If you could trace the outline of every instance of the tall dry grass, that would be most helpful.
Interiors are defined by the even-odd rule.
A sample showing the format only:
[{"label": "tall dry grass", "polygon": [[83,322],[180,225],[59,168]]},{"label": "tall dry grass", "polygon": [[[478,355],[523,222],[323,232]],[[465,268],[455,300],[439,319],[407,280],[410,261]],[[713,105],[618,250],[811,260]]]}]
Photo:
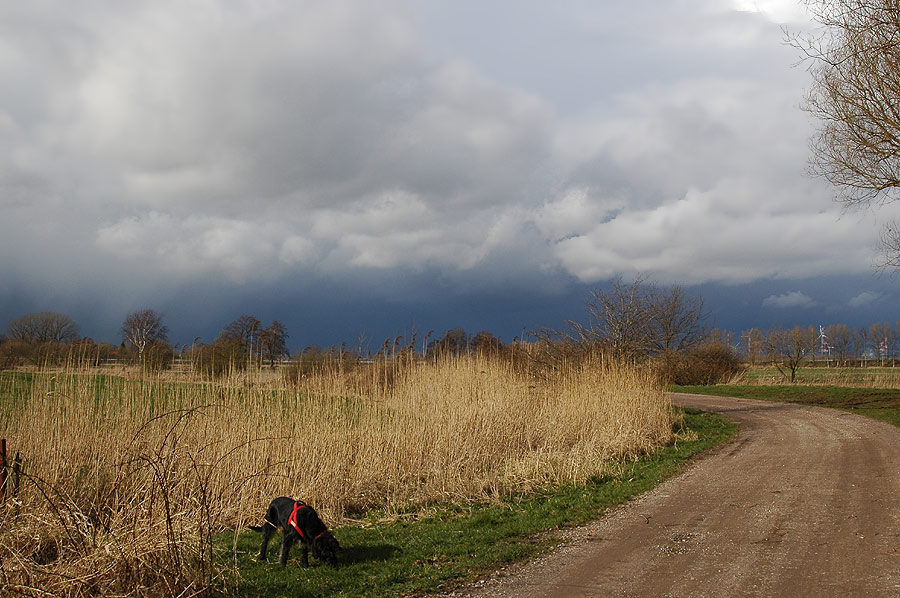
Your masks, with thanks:
[{"label": "tall dry grass", "polygon": [[271,497],[289,495],[307,499],[331,525],[374,509],[388,512],[447,501],[482,500],[562,482],[581,482],[604,471],[619,459],[648,452],[670,439],[674,414],[664,391],[647,371],[594,359],[538,374],[508,361],[468,356],[421,363],[408,359],[351,367],[338,363],[303,376],[291,389],[247,374],[226,382],[201,384],[103,377],[70,371],[40,373],[10,392],[28,399],[8,402],[0,415],[0,435],[24,455],[26,476],[19,496],[0,510],[0,585],[15,593],[37,596],[138,596],[203,594],[216,585],[219,573],[213,554],[213,533],[258,520]]}]

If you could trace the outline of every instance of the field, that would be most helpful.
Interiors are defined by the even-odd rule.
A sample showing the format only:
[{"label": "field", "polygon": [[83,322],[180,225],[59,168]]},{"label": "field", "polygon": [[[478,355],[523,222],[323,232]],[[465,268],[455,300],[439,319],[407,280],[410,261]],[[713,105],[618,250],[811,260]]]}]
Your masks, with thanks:
[{"label": "field", "polygon": [[[797,370],[797,384],[881,388],[893,388],[900,389],[900,367],[881,366],[863,367],[827,367],[818,365],[816,366],[803,366]],[[771,385],[785,383],[785,378],[776,368],[769,366],[752,366],[732,383],[747,385]]]},{"label": "field", "polygon": [[646,372],[597,360],[541,371],[494,359],[463,357],[428,363],[392,360],[357,368],[339,364],[302,375],[296,386],[287,386],[277,377],[248,374],[213,383],[102,375],[74,369],[0,374],[0,436],[25,459],[20,492],[1,515],[0,542],[2,585],[23,595],[193,595],[227,587],[239,588],[246,535],[233,536],[234,558],[222,558],[226,533],[258,520],[271,497],[292,494],[314,504],[327,523],[352,539],[351,531],[447,513],[447,505],[507,505],[511,497],[528,497],[551,488],[582,487],[597,480],[622,478],[623,467],[669,443],[677,419],[663,388]]}]

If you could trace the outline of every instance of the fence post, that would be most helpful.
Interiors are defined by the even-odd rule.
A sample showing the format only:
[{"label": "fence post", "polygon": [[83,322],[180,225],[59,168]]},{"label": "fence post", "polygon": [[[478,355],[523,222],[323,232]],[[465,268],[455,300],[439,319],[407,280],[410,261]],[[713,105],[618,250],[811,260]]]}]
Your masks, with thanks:
[{"label": "fence post", "polygon": [[20,477],[21,473],[22,461],[19,451],[17,451],[13,462],[13,497],[18,498],[20,487]]},{"label": "fence post", "polygon": [[0,503],[4,503],[6,498],[7,476],[7,445],[5,437],[4,439],[0,439]]}]

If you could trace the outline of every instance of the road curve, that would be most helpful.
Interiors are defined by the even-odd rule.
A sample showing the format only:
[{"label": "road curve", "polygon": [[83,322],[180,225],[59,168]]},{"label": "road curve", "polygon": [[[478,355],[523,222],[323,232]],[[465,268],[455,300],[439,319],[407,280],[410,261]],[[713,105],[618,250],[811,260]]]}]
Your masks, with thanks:
[{"label": "road curve", "polygon": [[801,597],[900,596],[900,429],[862,417],[824,408],[695,395],[672,395],[676,404],[721,413],[742,426],[737,441],[706,456],[680,475],[599,520],[570,533],[565,545],[542,559],[508,569],[445,596],[544,598],[671,596],[778,596]]}]

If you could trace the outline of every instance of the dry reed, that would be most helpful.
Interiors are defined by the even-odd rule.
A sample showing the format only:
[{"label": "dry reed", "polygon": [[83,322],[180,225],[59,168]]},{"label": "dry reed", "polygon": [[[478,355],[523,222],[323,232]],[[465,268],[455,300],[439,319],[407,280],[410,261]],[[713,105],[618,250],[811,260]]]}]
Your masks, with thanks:
[{"label": "dry reed", "polygon": [[408,358],[349,368],[339,363],[305,376],[291,389],[248,375],[221,383],[183,383],[104,377],[69,371],[39,373],[10,394],[27,396],[0,413],[0,435],[25,456],[26,479],[20,495],[0,510],[0,585],[27,596],[134,596],[203,594],[216,584],[219,573],[214,565],[212,535],[225,528],[257,521],[273,496],[293,495],[311,502],[331,525],[374,509],[390,512],[449,501],[486,500],[562,482],[579,483],[602,473],[619,459],[651,451],[670,439],[674,414],[663,389],[643,370],[594,359],[539,376],[503,360],[466,356],[421,363]]}]

